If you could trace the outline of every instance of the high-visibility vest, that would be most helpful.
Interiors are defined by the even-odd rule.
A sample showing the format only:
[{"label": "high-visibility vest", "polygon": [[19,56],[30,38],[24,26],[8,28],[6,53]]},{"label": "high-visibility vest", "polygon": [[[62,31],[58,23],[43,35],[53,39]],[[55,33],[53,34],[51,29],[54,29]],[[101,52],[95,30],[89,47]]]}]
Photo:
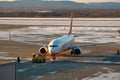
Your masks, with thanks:
[{"label": "high-visibility vest", "polygon": [[35,53],[32,54],[35,55]]}]

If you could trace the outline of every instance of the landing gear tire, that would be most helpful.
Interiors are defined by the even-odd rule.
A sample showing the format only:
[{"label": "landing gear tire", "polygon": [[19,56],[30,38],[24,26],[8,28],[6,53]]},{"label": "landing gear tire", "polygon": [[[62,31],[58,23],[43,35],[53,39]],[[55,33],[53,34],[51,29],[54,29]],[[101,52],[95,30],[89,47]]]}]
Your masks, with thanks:
[{"label": "landing gear tire", "polygon": [[57,57],[53,56],[53,60],[56,60],[56,58]]},{"label": "landing gear tire", "polygon": [[74,54],[72,50],[71,52],[71,56]]}]

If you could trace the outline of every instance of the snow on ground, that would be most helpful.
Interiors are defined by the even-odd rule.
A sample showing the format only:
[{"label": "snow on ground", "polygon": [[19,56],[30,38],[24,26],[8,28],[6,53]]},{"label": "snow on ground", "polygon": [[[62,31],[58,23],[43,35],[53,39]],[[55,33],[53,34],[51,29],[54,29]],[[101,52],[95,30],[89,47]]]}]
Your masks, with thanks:
[{"label": "snow on ground", "polygon": [[[36,76],[32,76],[34,79],[35,80],[37,80],[43,78],[45,76],[37,76],[37,77]],[[35,77],[36,77],[36,78],[34,78]]]},{"label": "snow on ground", "polygon": [[13,60],[17,58],[15,57],[7,57],[8,53],[7,55],[7,52],[0,52],[0,60]]},{"label": "snow on ground", "polygon": [[0,52],[0,60],[13,60],[17,58],[15,57],[7,57],[8,53],[7,55],[7,52]]},{"label": "snow on ground", "polygon": [[0,56],[0,60],[12,60],[16,59],[16,57],[12,57]]},{"label": "snow on ground", "polygon": [[102,73],[99,75],[95,77],[90,77],[82,79],[83,80],[120,80],[120,73],[116,72],[112,72],[108,73]]},{"label": "snow on ground", "polygon": [[[49,26],[28,26],[30,27],[20,28],[10,30],[11,35],[12,39],[12,40],[21,41],[34,41],[49,40],[54,39],[57,37],[54,35],[59,35],[59,36],[67,34],[69,30],[69,27],[59,26],[53,26],[55,27]],[[94,43],[92,42],[101,43],[112,42],[116,42],[120,41],[118,37],[117,39],[116,36],[118,36],[118,32],[117,31],[118,27],[74,27],[73,30],[73,34],[77,35],[77,37],[75,37],[75,42],[89,42]],[[9,39],[9,32],[5,31],[0,31],[0,39]]]},{"label": "snow on ground", "polygon": [[[36,26],[30,26],[22,28],[9,30],[11,34],[12,40],[19,41],[35,41],[50,40],[54,39],[59,36],[67,34],[69,30],[70,18],[14,18],[16,17],[10,18],[6,18],[2,17],[1,19],[0,17],[0,24],[11,24],[18,25],[16,24],[23,25],[38,25]],[[73,34],[77,35],[77,37],[75,37],[75,42],[79,42],[102,43],[111,42],[115,42],[119,41],[119,38],[115,36],[117,36],[119,35],[117,31],[119,29],[120,23],[120,18],[74,18],[73,25],[74,25],[73,30]],[[9,32],[5,31],[0,31],[0,40],[3,39],[3,40],[7,39],[8,41],[9,37]],[[48,25],[46,26],[37,26],[39,25]],[[84,27],[87,26],[89,27]],[[66,26],[63,26],[64,25]]]},{"label": "snow on ground", "polygon": [[118,72],[114,72],[114,70],[106,67],[102,67],[103,70],[107,70],[107,73],[99,72],[96,73],[91,76],[93,77],[88,77],[81,80],[120,80],[120,75],[119,77],[120,73]]}]

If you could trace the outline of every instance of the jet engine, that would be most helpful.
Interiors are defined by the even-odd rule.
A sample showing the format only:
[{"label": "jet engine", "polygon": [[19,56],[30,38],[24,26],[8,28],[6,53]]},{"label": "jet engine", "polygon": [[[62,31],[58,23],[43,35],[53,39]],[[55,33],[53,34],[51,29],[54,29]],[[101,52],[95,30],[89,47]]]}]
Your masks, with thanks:
[{"label": "jet engine", "polygon": [[41,47],[39,50],[40,53],[42,54],[46,54],[48,50],[47,51],[47,47]]},{"label": "jet engine", "polygon": [[71,52],[71,55],[78,55],[82,53],[81,50],[81,48],[80,47],[76,47],[78,48],[74,48]]}]

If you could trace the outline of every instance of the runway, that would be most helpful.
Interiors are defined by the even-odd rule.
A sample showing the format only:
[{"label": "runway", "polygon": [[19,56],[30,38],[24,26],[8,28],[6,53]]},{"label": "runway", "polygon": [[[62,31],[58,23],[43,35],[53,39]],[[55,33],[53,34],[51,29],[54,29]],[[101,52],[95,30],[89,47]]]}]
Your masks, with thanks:
[{"label": "runway", "polygon": [[[76,74],[76,73],[80,75],[77,75],[78,78],[80,76],[79,80],[85,80],[83,79],[90,76],[86,75],[83,76],[84,72],[86,73],[84,74],[88,74],[89,73],[91,75],[97,74],[97,73],[101,72],[101,68],[103,71],[102,75],[103,74],[106,72],[109,73],[109,72],[111,73],[116,72],[120,74],[120,66],[119,68],[120,64],[120,56],[114,55],[106,55],[98,56],[100,55],[96,56],[92,55],[94,56],[89,56],[85,55],[87,56],[77,56],[80,58],[92,57],[96,58],[100,57],[104,57],[103,61],[92,61],[88,60],[90,61],[80,60],[66,60],[48,61],[45,63],[33,63],[30,61],[21,61],[21,62],[19,65],[17,62],[13,64],[13,61],[12,63],[13,65],[16,64],[16,79],[19,80],[49,80],[47,79],[52,80],[54,79],[50,79],[46,77],[50,77],[53,78],[55,77],[59,80],[63,79],[63,80],[70,79],[66,76],[68,75],[64,76],[61,77],[65,77],[65,79],[64,78],[60,78],[60,79],[55,76],[61,76],[60,74],[65,74],[63,75],[73,73],[72,75]],[[114,62],[116,61],[109,61],[108,57],[114,59],[118,59],[118,61]],[[12,64],[9,63],[7,64],[3,64],[4,66],[8,66]],[[80,72],[78,73],[76,71],[72,71],[70,70],[74,70],[74,69]],[[0,70],[2,65],[2,63],[0,66]],[[94,68],[94,70],[91,70],[91,68]],[[76,77],[76,76],[72,76],[73,78]],[[119,69],[118,71],[115,69]],[[95,71],[94,73],[92,72]],[[88,78],[87,80],[89,80]],[[11,69],[12,71],[12,68]]]},{"label": "runway", "polygon": [[[22,18],[10,17],[12,18],[1,17],[0,20],[0,24],[4,24],[15,25],[42,25],[47,26],[51,25],[54,26],[52,25],[61,26],[69,26],[70,22],[70,18]],[[74,26],[99,26],[97,25],[102,26],[119,26],[120,24],[120,18],[74,18],[74,22],[73,20]]]},{"label": "runway", "polygon": [[101,65],[114,66],[120,66],[120,62],[115,62],[99,61],[52,61],[54,62],[50,62],[37,64],[29,62],[25,62],[18,65],[17,66],[17,77],[18,75],[17,79],[20,80],[25,80],[30,79],[28,80],[34,79],[41,76],[41,79],[43,76],[52,75],[53,75],[57,73],[61,73],[67,71],[71,69],[78,68],[82,68],[88,66],[97,66]]}]

